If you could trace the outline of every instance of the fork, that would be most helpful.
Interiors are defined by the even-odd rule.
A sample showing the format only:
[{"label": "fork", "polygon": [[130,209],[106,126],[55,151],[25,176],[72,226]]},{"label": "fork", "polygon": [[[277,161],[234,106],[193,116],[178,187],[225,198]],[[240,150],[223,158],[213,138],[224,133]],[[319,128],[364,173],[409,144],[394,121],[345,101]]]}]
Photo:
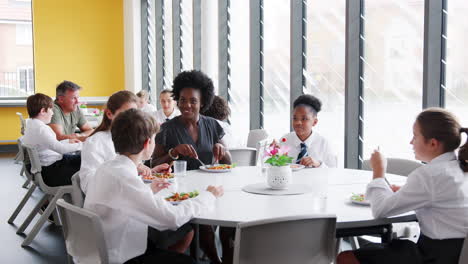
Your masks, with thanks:
[{"label": "fork", "polygon": [[207,164],[206,166],[199,158],[196,158],[197,161],[201,163],[199,164],[203,164],[201,165],[204,166],[206,168],[207,168]]}]

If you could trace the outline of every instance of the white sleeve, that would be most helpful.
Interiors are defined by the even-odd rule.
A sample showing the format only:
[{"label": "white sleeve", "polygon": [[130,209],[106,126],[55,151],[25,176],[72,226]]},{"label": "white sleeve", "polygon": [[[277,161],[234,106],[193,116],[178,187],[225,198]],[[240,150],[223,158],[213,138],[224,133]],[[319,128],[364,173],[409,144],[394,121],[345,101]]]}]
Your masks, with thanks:
[{"label": "white sleeve", "polygon": [[[124,209],[128,215],[132,215],[133,217],[138,219],[142,222],[159,230],[163,230],[170,229],[174,230],[178,228],[189,221],[194,217],[213,208],[214,204],[216,198],[210,193],[205,191],[201,192],[197,198],[186,200],[175,206],[164,200],[164,198],[158,195],[153,195],[153,194],[150,188],[142,183],[138,184],[131,183],[122,187],[122,192],[124,192],[123,199],[117,203],[113,203],[121,205],[120,210]],[[141,179],[134,179],[139,181]]]},{"label": "white sleeve", "polygon": [[319,168],[336,168],[337,166],[337,157],[333,150],[332,149],[328,141],[325,141],[324,153],[323,154],[323,159]]},{"label": "white sleeve", "polygon": [[79,176],[80,174],[81,188],[86,194],[87,190],[88,184],[94,176],[96,172],[100,165],[101,165],[106,161],[105,157],[106,153],[102,153],[103,147],[97,144],[99,143],[89,139],[83,144],[83,147],[81,153],[81,166]]},{"label": "white sleeve", "polygon": [[432,202],[432,190],[433,188],[429,177],[424,177],[422,168],[415,171],[408,176],[407,182],[399,191],[393,192],[383,178],[379,178],[374,180],[368,184],[366,194],[367,199],[370,201],[373,215],[376,218],[382,218],[392,216],[419,209],[426,206]]},{"label": "white sleeve", "polygon": [[82,143],[74,143],[72,144],[67,142],[61,141],[56,140],[56,135],[53,131],[49,126],[45,126],[47,127],[42,127],[40,132],[36,135],[42,137],[37,139],[37,143],[38,142],[46,148],[54,151],[61,154],[64,154],[76,151],[81,150],[82,146]]}]

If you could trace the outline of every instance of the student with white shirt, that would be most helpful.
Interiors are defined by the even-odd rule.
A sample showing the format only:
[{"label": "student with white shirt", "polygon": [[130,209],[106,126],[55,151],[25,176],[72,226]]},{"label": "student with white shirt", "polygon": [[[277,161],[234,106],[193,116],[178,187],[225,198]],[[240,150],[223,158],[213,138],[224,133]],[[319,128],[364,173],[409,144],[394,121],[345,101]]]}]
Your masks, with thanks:
[{"label": "student with white shirt", "polygon": [[308,167],[320,168],[333,167],[337,167],[337,157],[333,151],[327,139],[325,138],[315,131],[313,131],[313,127],[319,122],[317,116],[321,109],[321,101],[313,95],[301,95],[293,102],[293,117],[292,123],[294,131],[287,134],[282,137],[279,144],[289,147],[288,156],[293,157],[295,163],[304,165]]},{"label": "student with white shirt", "polygon": [[[81,150],[82,144],[78,139],[66,139],[59,141],[56,139],[56,135],[50,126],[46,125],[51,121],[53,114],[53,100],[49,96],[39,93],[28,97],[27,102],[27,110],[30,118],[27,121],[25,133],[22,138],[22,142],[29,145],[36,146],[42,168],[42,175],[45,183],[50,186],[62,186],[71,184],[71,177],[75,172],[79,170],[81,160],[80,155],[73,155],[69,153]],[[31,169],[29,164],[28,169]]]},{"label": "student with white shirt", "polygon": [[162,108],[156,112],[156,118],[159,125],[163,124],[164,122],[168,121],[181,114],[179,110],[176,106],[176,102],[173,98],[173,96],[172,91],[166,89],[160,92],[159,98],[160,104]]},{"label": "student with white shirt", "polygon": [[202,191],[198,197],[187,200],[174,207],[158,192],[170,185],[166,180],[156,180],[148,185],[144,184],[137,172],[137,165],[151,157],[155,146],[155,135],[159,128],[153,117],[136,109],[130,109],[121,113],[114,119],[111,129],[112,140],[116,151],[119,155],[115,159],[105,162],[95,173],[100,177],[92,177],[85,201],[84,208],[92,211],[99,215],[101,219],[110,263],[193,263],[192,259],[185,255],[152,247],[147,241],[148,226],[161,230],[176,229],[204,211],[209,210],[215,205],[215,200],[223,194],[222,187],[208,186],[207,191]]},{"label": "student with white shirt", "polygon": [[154,114],[156,111],[156,107],[153,105],[149,103],[149,93],[145,90],[140,90],[136,95],[138,98],[138,103],[137,101],[138,108],[144,112],[151,114]]},{"label": "student with white shirt", "polygon": [[455,151],[461,144],[461,133],[468,133],[468,128],[462,128],[456,118],[448,111],[438,108],[430,108],[420,113],[413,126],[413,137],[410,143],[413,147],[415,158],[427,163],[410,174],[405,185],[401,187],[388,185],[385,180],[386,161],[382,154],[376,150],[372,155],[370,161],[373,171],[373,179],[367,186],[366,198],[370,201],[373,215],[377,218],[393,216],[411,211],[415,212],[421,229],[421,233],[417,244],[407,240],[393,240],[388,244],[375,244],[353,251],[342,252],[337,259],[337,263],[431,263],[458,264],[459,257],[468,229],[468,142],[459,148],[458,158]]}]

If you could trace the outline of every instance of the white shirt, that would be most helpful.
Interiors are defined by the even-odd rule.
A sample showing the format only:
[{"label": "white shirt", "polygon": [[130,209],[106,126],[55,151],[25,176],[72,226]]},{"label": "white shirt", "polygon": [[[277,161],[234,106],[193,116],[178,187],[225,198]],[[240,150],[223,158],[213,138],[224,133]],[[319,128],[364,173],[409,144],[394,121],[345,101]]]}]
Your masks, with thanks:
[{"label": "white shirt", "polygon": [[25,134],[22,138],[23,143],[31,145],[36,146],[41,164],[41,166],[48,166],[63,158],[63,154],[76,151],[81,150],[82,146],[82,142],[70,144],[68,139],[60,141],[56,140],[56,135],[50,126],[46,125],[43,121],[35,118],[31,118],[26,121],[27,122],[25,132]]},{"label": "white shirt", "polygon": [[[287,155],[294,158],[293,162],[296,163],[299,154],[301,149],[301,142],[306,144],[308,156],[313,158],[315,160],[321,162],[320,168],[333,167],[337,167],[337,157],[334,153],[328,141],[323,137],[315,131],[303,142],[298,138],[297,134],[293,131],[283,136],[279,141],[281,145],[287,145],[290,149]],[[283,137],[287,142],[282,142]]]},{"label": "white shirt", "polygon": [[366,197],[369,199],[374,217],[381,218],[400,214],[414,210],[418,219],[421,231],[425,236],[434,239],[465,238],[468,232],[468,173],[464,173],[459,166],[459,163],[454,152],[448,152],[437,157],[426,165],[422,166],[411,173],[408,177],[406,184],[398,191],[393,193],[383,178],[376,179],[370,182],[367,187]]},{"label": "white shirt", "polygon": [[144,106],[139,110],[143,110],[142,111],[150,114],[154,114],[157,110],[155,106],[151,104],[147,103],[146,102],[145,106]]},{"label": "white shirt", "polygon": [[157,121],[160,125],[165,122],[166,122],[168,118],[170,120],[177,116],[178,116],[181,114],[178,108],[176,107],[174,107],[174,109],[172,113],[171,113],[169,117],[165,117],[167,116],[165,115],[163,109],[158,110],[156,113],[156,117]]},{"label": "white shirt", "polygon": [[112,139],[111,132],[109,131],[101,131],[87,138],[83,145],[81,153],[81,166],[79,174],[80,178],[80,182],[82,191],[86,194],[90,180],[94,176],[97,169],[101,165],[105,162],[113,159],[117,156]]},{"label": "white shirt", "polygon": [[137,172],[137,166],[127,157],[119,154],[116,158],[101,165],[95,173],[100,177],[92,177],[88,186],[88,190],[84,205],[84,208],[94,212],[100,216],[109,257],[110,263],[122,263],[130,259],[143,254],[147,246],[148,225],[160,230],[176,229],[204,211],[212,209],[216,199],[210,192],[202,191],[198,197],[185,201],[174,207],[158,194],[154,195],[149,186],[143,183]]}]

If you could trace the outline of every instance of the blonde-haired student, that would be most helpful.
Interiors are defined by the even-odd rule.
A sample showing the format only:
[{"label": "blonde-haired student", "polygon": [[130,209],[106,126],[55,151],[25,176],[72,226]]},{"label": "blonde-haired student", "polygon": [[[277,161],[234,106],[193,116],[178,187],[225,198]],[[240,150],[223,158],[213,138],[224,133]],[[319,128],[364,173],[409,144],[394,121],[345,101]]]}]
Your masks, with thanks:
[{"label": "blonde-haired student", "polygon": [[317,116],[321,109],[321,101],[313,95],[301,95],[293,102],[293,114],[292,123],[294,131],[283,136],[280,140],[279,144],[288,146],[290,148],[288,155],[294,158],[294,163],[316,168],[337,167],[337,157],[333,151],[327,139],[315,131],[313,131],[313,127],[319,122]]},{"label": "blonde-haired student", "polygon": [[454,115],[447,111],[439,108],[431,108],[419,113],[413,126],[413,137],[411,141],[416,159],[427,163],[410,174],[405,185],[401,187],[389,186],[384,179],[386,162],[382,154],[378,150],[373,153],[370,160],[373,171],[373,179],[367,186],[366,198],[370,201],[373,215],[377,218],[389,217],[407,212],[414,211],[418,219],[421,231],[417,244],[407,240],[393,240],[388,244],[373,244],[354,251],[341,252],[337,260],[338,264],[349,263],[432,263],[457,264],[468,228],[468,143],[461,146],[457,155],[454,151],[460,146],[462,133],[468,133],[468,128],[462,128]]},{"label": "blonde-haired student", "polygon": [[154,114],[157,110],[156,111],[156,107],[149,103],[149,95],[148,91],[144,90],[140,90],[136,95],[138,97],[138,101],[137,104],[139,109],[145,112],[150,114]]},{"label": "blonde-haired student", "polygon": [[114,159],[101,165],[95,173],[100,177],[92,177],[92,181],[88,187],[84,208],[92,211],[99,215],[101,219],[110,263],[194,263],[191,257],[185,255],[157,248],[148,243],[148,226],[161,230],[170,229],[174,230],[186,223],[192,218],[212,208],[215,204],[216,198],[223,195],[222,187],[208,186],[206,191],[200,192],[199,196],[185,201],[176,206],[168,202],[160,192],[163,189],[168,187],[169,183],[164,180],[155,180],[149,185],[144,184],[137,172],[137,167],[142,161],[151,158],[155,145],[155,135],[158,130],[158,125],[152,116],[137,109],[130,109],[121,113],[114,119],[111,129],[112,140],[116,151],[119,155]]}]

